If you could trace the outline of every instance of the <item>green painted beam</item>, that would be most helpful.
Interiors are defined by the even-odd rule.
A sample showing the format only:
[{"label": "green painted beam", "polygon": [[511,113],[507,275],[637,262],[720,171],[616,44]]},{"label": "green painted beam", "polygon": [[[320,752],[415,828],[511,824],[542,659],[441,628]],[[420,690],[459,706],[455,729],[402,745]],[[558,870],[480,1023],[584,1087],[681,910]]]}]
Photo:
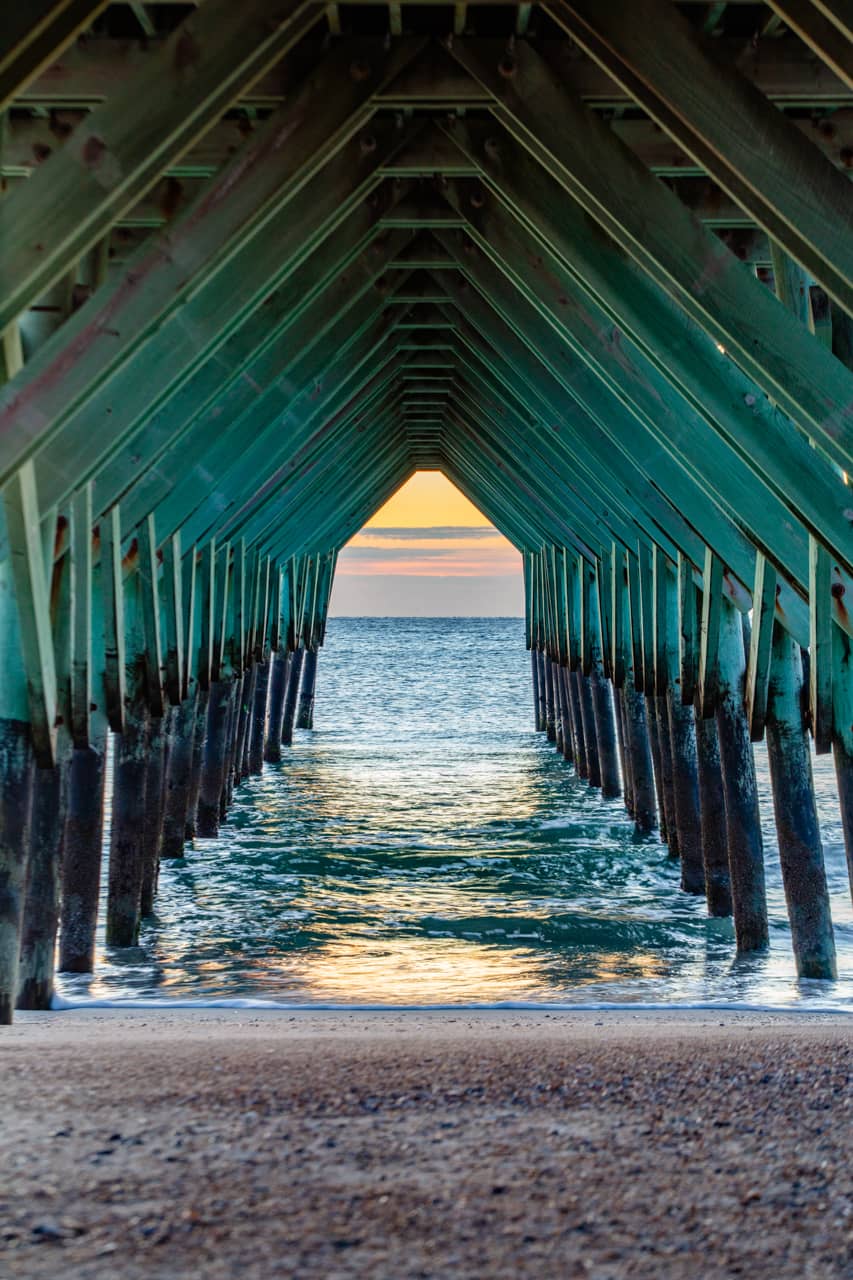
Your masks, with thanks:
[{"label": "green painted beam", "polygon": [[98,107],[25,183],[0,204],[0,242],[5,246],[0,265],[0,330],[12,320],[103,236],[117,216],[135,202],[172,159],[183,151],[235,101],[244,85],[275,63],[316,21],[316,9],[306,0],[287,0],[271,15],[268,0],[245,0],[236,10],[231,0],[208,0],[203,9],[186,20],[169,38],[156,58],[141,66],[104,106]]},{"label": "green painted beam", "polygon": [[[622,381],[629,389],[650,379],[626,334],[683,400],[674,401],[656,379],[652,383],[655,398],[662,398],[679,414],[692,424],[695,442],[729,460],[732,449],[757,477],[752,504],[746,484],[738,501],[741,518],[751,523],[753,509],[760,516],[765,506],[766,485],[810,531],[816,531],[848,565],[853,563],[853,533],[848,515],[850,495],[834,469],[725,354],[624,255],[603,231],[597,232],[581,209],[567,198],[557,183],[509,137],[477,137],[473,128],[465,133],[465,144],[482,158],[490,189],[494,189],[502,206],[523,222],[569,274],[566,283],[576,282],[586,293],[580,324],[597,326],[598,342],[586,341],[591,349],[619,342],[625,349],[615,353],[622,366]],[[472,212],[472,221],[499,253],[530,252],[528,236],[517,236],[489,199],[481,210]],[[559,294],[560,306],[570,313],[574,294]],[[615,321],[618,329],[607,331],[607,320]]]},{"label": "green painted beam", "polygon": [[546,12],[671,135],[740,204],[849,311],[853,309],[853,211],[848,180],[829,165],[817,150],[735,69],[722,66],[704,46],[702,38],[668,0],[613,0],[604,7],[594,0],[552,0],[544,6]]},{"label": "green painted beam", "polygon": [[[274,217],[354,134],[365,126],[373,113],[372,93],[421,47],[404,41],[401,47],[385,54],[375,43],[364,79],[350,78],[351,51],[338,51],[319,66],[290,103],[274,116],[188,209],[158,236],[154,246],[144,243],[119,277],[98,291],[26,365],[14,382],[0,391],[0,480],[38,448],[42,449],[120,368],[138,358],[141,342],[173,321],[172,334],[185,332],[184,326],[201,326],[196,335],[203,350],[209,340],[191,304],[201,285],[219,275],[228,290],[236,285],[223,269],[233,268],[234,250],[242,250],[243,267],[257,255],[256,242],[268,241],[281,227]],[[370,152],[355,162],[355,168],[370,167]],[[374,169],[394,152],[374,156]]]},{"label": "green painted beam", "polygon": [[0,112],[4,111],[95,19],[107,6],[110,0],[28,0],[23,4],[5,5],[0,28]]},{"label": "green painted beam", "polygon": [[[562,83],[531,46],[521,45],[515,52],[516,73],[508,79],[498,74],[496,46],[455,42],[453,55],[496,95],[495,120],[518,140],[639,265],[751,375],[804,430],[822,439],[824,448],[835,458],[848,432],[853,449],[853,432],[847,424],[846,408],[853,396],[853,376],[815,342],[805,341],[793,321],[781,315],[770,294],[714,234],[700,226],[673,191],[653,177],[626,145]],[[477,163],[484,160],[494,172],[505,160],[497,138],[499,154],[492,158],[478,149]],[[464,139],[465,125],[448,125],[449,136]]]}]

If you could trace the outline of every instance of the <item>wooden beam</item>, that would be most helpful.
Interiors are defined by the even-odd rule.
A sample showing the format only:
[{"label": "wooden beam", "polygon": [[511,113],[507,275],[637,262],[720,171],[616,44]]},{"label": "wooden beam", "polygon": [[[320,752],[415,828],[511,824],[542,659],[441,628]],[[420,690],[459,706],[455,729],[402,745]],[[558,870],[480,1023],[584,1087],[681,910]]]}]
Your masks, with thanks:
[{"label": "wooden beam", "polygon": [[0,263],[0,325],[1,329],[103,236],[112,221],[138,198],[164,168],[228,108],[246,83],[268,68],[315,23],[316,11],[307,0],[286,0],[271,19],[268,0],[244,0],[237,10],[231,0],[210,0],[175,31],[152,62],[144,66],[103,106],[98,108],[25,184],[0,203],[0,242],[5,247]]},{"label": "wooden beam", "polygon": [[101,518],[99,526],[100,534],[100,579],[104,641],[104,683],[107,719],[113,732],[121,733],[124,727],[125,707],[127,687],[126,673],[125,615],[119,507],[115,506]]},{"label": "wooden beam", "polygon": [[[613,135],[553,74],[530,47],[518,47],[516,73],[508,82],[494,71],[495,42],[481,52],[462,41],[454,46],[454,56],[496,94],[498,105],[492,111],[501,124],[663,289],[729,353],[837,462],[841,460],[836,438],[853,395],[853,377],[816,341],[807,340],[793,317],[782,315],[772,296],[712,233],[702,228],[667,187],[649,175]],[[532,171],[513,163],[517,181],[508,183],[507,167],[516,155],[511,145],[489,133],[494,148],[490,157],[480,136],[462,124],[446,126],[451,137],[504,187],[527,181]],[[539,183],[540,203],[549,188]],[[750,392],[743,386],[741,398]]]},{"label": "wooden beam", "polygon": [[110,0],[26,0],[26,3],[5,5],[0,30],[0,112],[33,82],[44,70],[107,6]]},{"label": "wooden beam", "polygon": [[39,764],[43,767],[52,767],[55,761],[57,699],[57,682],[52,635],[49,592],[40,534],[40,517],[34,470],[28,463],[3,487],[2,496],[14,584],[20,636],[26,679],[33,747]]},{"label": "wooden beam", "polygon": [[[71,531],[69,548],[73,578],[73,634],[70,695],[70,731],[75,747],[88,747],[91,706],[93,699],[92,660],[93,583],[92,554],[92,498],[90,485],[85,485],[74,494],[71,506]],[[98,701],[102,693],[98,690]]]},{"label": "wooden beam", "polygon": [[756,220],[848,310],[853,310],[853,205],[847,179],[838,174],[752,85],[736,72],[717,63],[697,33],[668,0],[613,0],[604,7],[594,0],[555,0],[545,5],[546,12],[635,97],[636,101],[738,201],[751,211]]},{"label": "wooden beam", "polygon": [[853,87],[853,48],[849,32],[845,34],[827,13],[833,11],[832,7],[813,3],[809,0],[768,0],[769,5],[786,23],[848,86]]},{"label": "wooden beam", "polygon": [[[92,396],[101,391],[104,419],[114,430],[115,404],[103,388],[122,371],[137,397],[145,392],[145,384],[128,364],[136,343],[146,337],[161,343],[174,365],[179,353],[197,361],[200,334],[188,334],[206,314],[210,335],[224,341],[239,318],[262,298],[290,264],[275,261],[276,233],[286,234],[291,244],[306,254],[322,237],[323,222],[311,217],[310,198],[330,201],[327,228],[339,224],[357,201],[348,204],[344,193],[348,186],[366,197],[383,160],[406,142],[409,134],[386,127],[366,150],[355,140],[321,173],[330,148],[341,145],[372,115],[371,91],[416,51],[411,45],[388,55],[378,52],[372,73],[363,80],[341,79],[351,61],[346,50],[334,57],[246,155],[224,173],[202,204],[170,228],[160,253],[144,249],[129,269],[135,288],[125,288],[123,278],[104,288],[66,324],[57,350],[39,352],[12,387],[0,391],[0,477],[13,460],[45,446]],[[293,210],[279,212],[306,180],[298,225]],[[341,86],[336,96],[328,93],[332,72]],[[69,444],[76,455],[82,439],[72,433]],[[243,253],[224,253],[233,240]],[[266,224],[264,237],[251,238],[260,225]],[[121,350],[116,352],[116,332],[122,334]],[[161,362],[149,343],[149,358]]]},{"label": "wooden beam", "polygon": [[777,579],[775,570],[760,553],[756,559],[756,574],[753,595],[753,610],[745,689],[745,703],[752,741],[763,740],[767,710],[768,688],[776,601]]},{"label": "wooden beam", "polygon": [[723,597],[723,579],[724,565],[709,547],[705,556],[702,599],[700,650],[697,684],[698,708],[702,719],[714,717],[719,690],[719,660],[718,655]]}]

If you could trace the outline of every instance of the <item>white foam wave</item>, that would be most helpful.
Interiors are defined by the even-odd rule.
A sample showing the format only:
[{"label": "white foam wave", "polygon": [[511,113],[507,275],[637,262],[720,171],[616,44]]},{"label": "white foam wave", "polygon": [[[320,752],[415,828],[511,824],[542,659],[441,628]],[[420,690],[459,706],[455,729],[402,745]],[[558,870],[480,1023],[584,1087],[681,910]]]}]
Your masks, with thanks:
[{"label": "white foam wave", "polygon": [[853,1016],[853,1004],[846,1004],[799,1001],[793,1005],[740,1001],[621,1001],[552,1002],[540,1001],[453,1002],[424,1004],[401,1004],[330,1002],[306,1003],[257,998],[203,998],[199,999],[150,997],[116,999],[59,997],[54,995],[51,1006],[52,1011],[61,1012],[84,1009],[149,1010],[219,1009],[274,1010],[287,1012],[400,1013],[509,1011],[514,1012],[663,1012],[698,1011],[767,1014],[827,1014]]}]

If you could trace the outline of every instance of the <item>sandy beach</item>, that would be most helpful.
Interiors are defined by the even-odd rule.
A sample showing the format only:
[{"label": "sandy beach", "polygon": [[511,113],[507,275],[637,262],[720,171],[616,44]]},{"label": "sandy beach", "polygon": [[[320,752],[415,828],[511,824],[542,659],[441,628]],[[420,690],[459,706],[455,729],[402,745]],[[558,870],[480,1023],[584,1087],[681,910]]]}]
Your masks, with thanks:
[{"label": "sandy beach", "polygon": [[22,1017],[0,1036],[0,1245],[0,1276],[43,1280],[312,1277],[708,1277],[713,1276],[850,1277],[853,1266],[853,1016],[708,1013],[342,1013],[227,1010],[90,1010]]}]

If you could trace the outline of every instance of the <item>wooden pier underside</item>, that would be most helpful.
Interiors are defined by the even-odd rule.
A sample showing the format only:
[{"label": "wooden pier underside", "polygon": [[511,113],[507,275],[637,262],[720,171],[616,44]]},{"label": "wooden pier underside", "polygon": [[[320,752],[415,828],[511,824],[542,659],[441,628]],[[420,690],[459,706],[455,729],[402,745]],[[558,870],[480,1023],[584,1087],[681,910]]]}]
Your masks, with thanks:
[{"label": "wooden pier underside", "polygon": [[[638,826],[641,740],[650,815],[667,810],[651,718],[664,712],[677,775],[694,779],[665,824],[689,880],[689,805],[696,811],[697,873],[708,889],[708,814],[698,821],[708,726],[730,767],[769,726],[780,742],[779,768],[809,770],[804,733],[835,754],[845,826],[853,849],[853,622],[847,608],[853,571],[853,34],[843,0],[710,4],[647,0],[552,0],[548,4],[318,3],[295,0],[106,3],[102,0],[37,0],[0,17],[0,662],[0,1013],[10,1014],[34,823],[11,813],[40,771],[71,773],[115,731],[126,766],[170,778],[180,737],[209,752],[219,706],[234,779],[273,712],[287,726],[288,681],[322,641],[337,551],[417,468],[440,468],[523,554],[534,674],[565,754],[587,769],[593,744],[580,751],[585,679],[602,786],[622,787]],[[726,793],[729,861],[750,842],[732,776]],[[732,864],[738,943],[762,945],[749,920]],[[57,824],[54,878],[66,838]]]}]

